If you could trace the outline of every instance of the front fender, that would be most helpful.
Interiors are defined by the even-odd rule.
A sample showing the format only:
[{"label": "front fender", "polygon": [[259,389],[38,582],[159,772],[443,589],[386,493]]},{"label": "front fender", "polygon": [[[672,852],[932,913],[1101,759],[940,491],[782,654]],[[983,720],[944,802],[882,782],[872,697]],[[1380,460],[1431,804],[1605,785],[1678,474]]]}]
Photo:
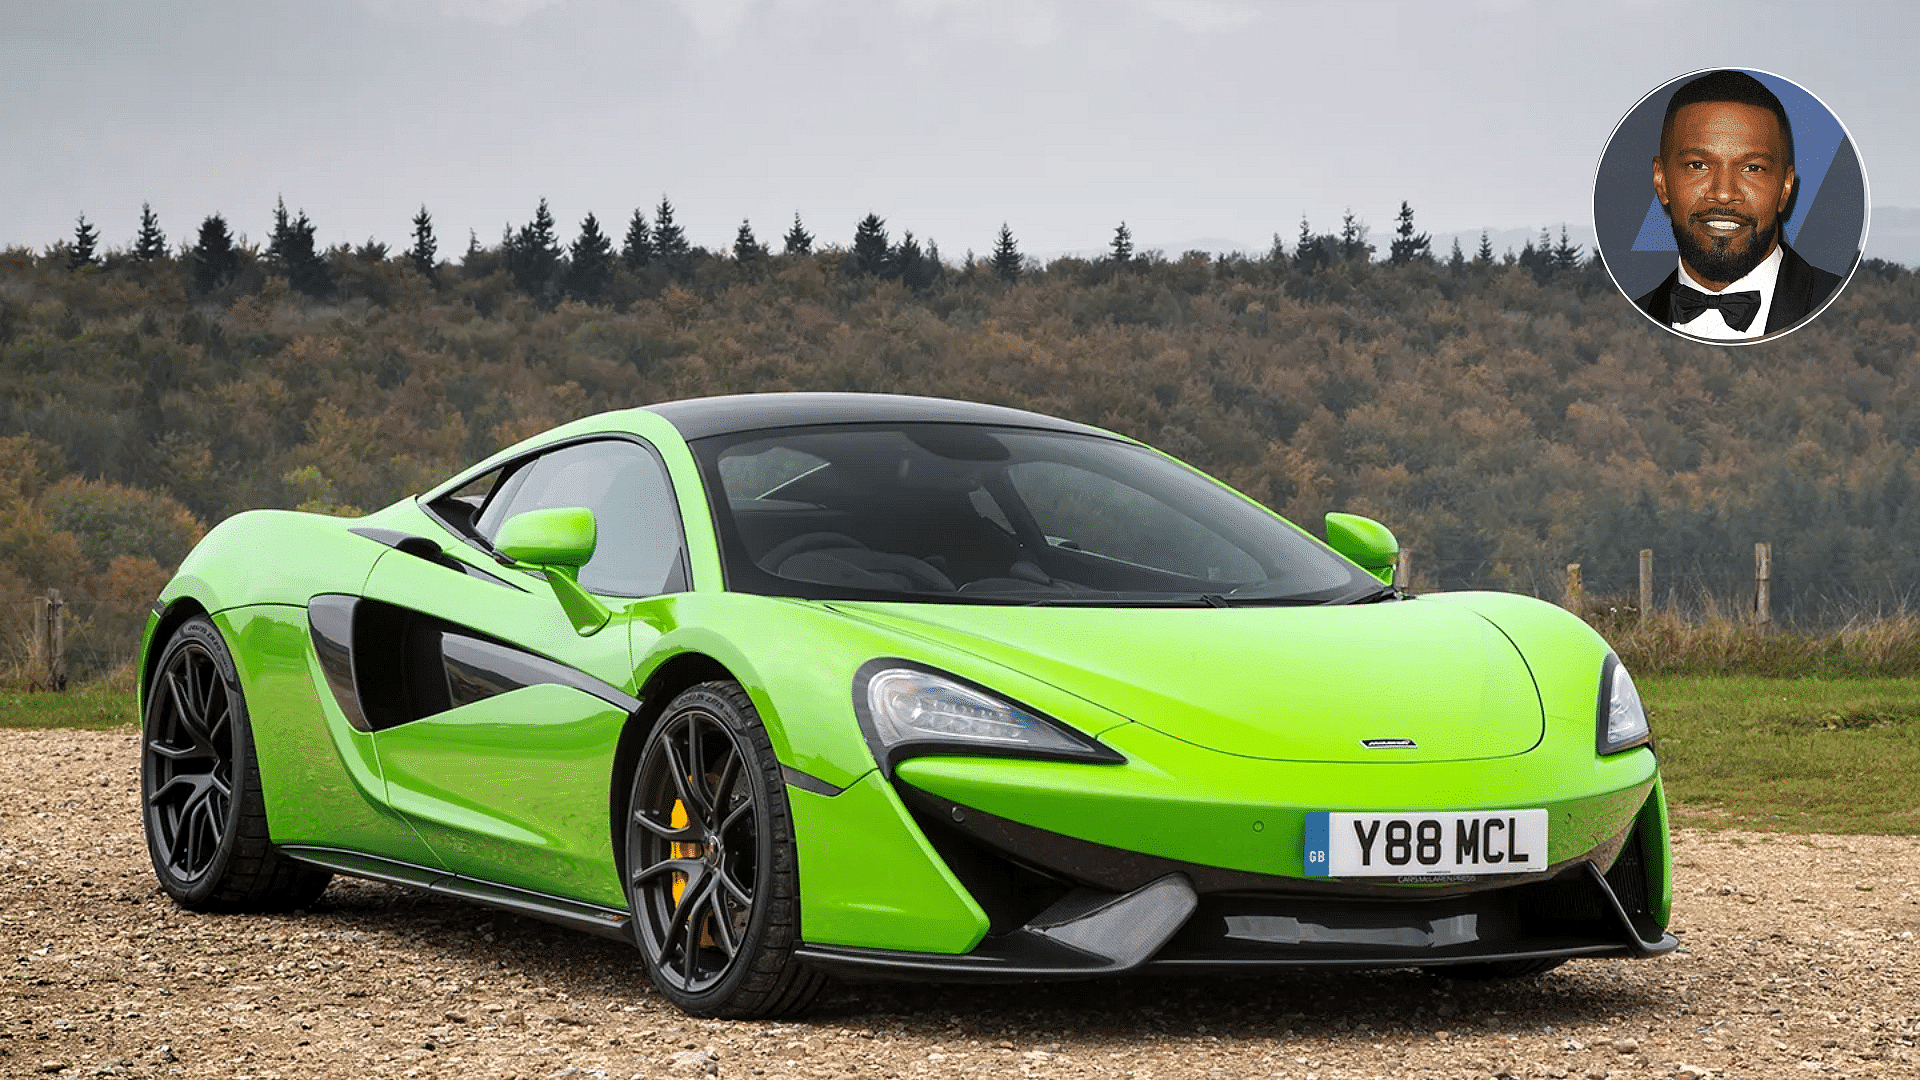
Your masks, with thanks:
[{"label": "front fender", "polygon": [[359,593],[373,564],[386,549],[382,544],[347,531],[352,520],[281,510],[247,511],[222,521],[194,547],[159,597],[165,607],[184,597],[191,597],[211,615],[233,607],[261,604],[304,606],[312,596],[322,592]]},{"label": "front fender", "polygon": [[311,596],[324,592],[359,593],[374,562],[386,550],[382,545],[347,531],[353,520],[287,511],[261,510],[240,513],[221,522],[194,547],[158,597],[142,639],[138,701],[144,715],[146,692],[160,651],[164,649],[171,628],[197,612],[211,615],[254,605],[305,607]]}]

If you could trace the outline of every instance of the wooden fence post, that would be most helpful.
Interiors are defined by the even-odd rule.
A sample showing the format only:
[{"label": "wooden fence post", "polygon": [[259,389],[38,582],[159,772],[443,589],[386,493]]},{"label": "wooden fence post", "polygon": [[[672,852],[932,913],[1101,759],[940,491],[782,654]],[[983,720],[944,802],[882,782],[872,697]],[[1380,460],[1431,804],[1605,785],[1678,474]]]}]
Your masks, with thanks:
[{"label": "wooden fence post", "polygon": [[1406,545],[1400,545],[1394,576],[1394,583],[1403,590],[1410,589],[1412,577],[1411,555],[1410,550]]},{"label": "wooden fence post", "polygon": [[1754,621],[1763,626],[1771,623],[1771,545],[1767,542],[1759,542],[1754,545],[1755,577],[1755,590]]},{"label": "wooden fence post", "polygon": [[1581,564],[1576,562],[1567,564],[1566,571],[1566,590],[1562,606],[1577,615],[1583,615],[1583,590],[1581,580]]},{"label": "wooden fence post", "polygon": [[28,644],[28,675],[30,689],[45,690],[45,679],[48,668],[48,647],[50,636],[50,618],[48,597],[39,596],[32,599],[32,616]]},{"label": "wooden fence post", "polygon": [[1652,618],[1653,608],[1653,549],[1641,549],[1639,553],[1639,617],[1642,622]]},{"label": "wooden fence post", "polygon": [[49,679],[54,690],[63,692],[67,684],[67,676],[65,652],[65,634],[66,630],[65,603],[59,590],[50,588],[48,595],[52,618],[51,628]]},{"label": "wooden fence post", "polygon": [[63,690],[66,682],[64,649],[65,627],[65,604],[58,589],[49,589],[46,594],[33,600],[33,622],[29,646],[31,680],[34,688],[50,691]]}]

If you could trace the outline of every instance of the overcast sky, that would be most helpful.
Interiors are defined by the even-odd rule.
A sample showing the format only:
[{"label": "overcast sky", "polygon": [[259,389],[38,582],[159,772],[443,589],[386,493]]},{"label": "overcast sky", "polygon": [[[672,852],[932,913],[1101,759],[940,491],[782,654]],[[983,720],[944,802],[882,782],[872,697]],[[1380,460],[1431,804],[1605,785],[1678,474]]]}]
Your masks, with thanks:
[{"label": "overcast sky", "polygon": [[773,242],[798,212],[823,242],[847,243],[866,211],[938,243],[947,257],[987,250],[1003,220],[1029,253],[1100,249],[1123,219],[1142,248],[1293,237],[1303,214],[1327,232],[1350,205],[1382,246],[1400,199],[1412,202],[1422,228],[1438,232],[1589,223],[1594,166],[1615,123],[1641,95],[1678,74],[1713,65],[1776,71],[1815,92],[1848,126],[1869,177],[1872,205],[1920,207],[1919,5],[1896,3],[1272,3],[1253,0],[280,0],[0,0],[0,245],[44,245],[67,235],[83,211],[113,247],[129,243],[144,199],[176,242],[214,211],[257,240],[267,232],[276,196],[311,215],[324,242],[405,241],[417,206],[432,210],[444,255],[463,249],[470,228],[490,245],[547,197],[567,239],[589,209],[617,236],[631,211],[670,196],[694,243],[727,246],[743,217]]}]

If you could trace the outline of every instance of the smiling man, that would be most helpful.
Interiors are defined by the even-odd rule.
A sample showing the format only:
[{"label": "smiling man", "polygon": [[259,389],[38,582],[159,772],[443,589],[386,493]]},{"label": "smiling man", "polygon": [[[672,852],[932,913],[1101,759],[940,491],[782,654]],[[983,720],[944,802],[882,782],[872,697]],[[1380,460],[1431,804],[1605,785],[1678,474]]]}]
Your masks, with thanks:
[{"label": "smiling man", "polygon": [[1786,244],[1780,233],[1797,191],[1792,130],[1786,111],[1774,93],[1752,75],[1726,69],[1695,78],[1676,91],[1666,108],[1659,153],[1651,165],[1656,196],[1668,212],[1680,254],[1677,270],[1635,303],[1654,319],[1685,334],[1716,341],[1748,340],[1789,329],[1816,313],[1842,283],[1842,277],[1809,264]]}]

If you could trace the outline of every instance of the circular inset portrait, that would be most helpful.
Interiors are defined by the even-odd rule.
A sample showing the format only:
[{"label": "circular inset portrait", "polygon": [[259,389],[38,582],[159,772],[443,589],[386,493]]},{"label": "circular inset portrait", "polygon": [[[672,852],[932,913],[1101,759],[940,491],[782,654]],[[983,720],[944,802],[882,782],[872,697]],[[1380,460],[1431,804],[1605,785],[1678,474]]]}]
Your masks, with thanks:
[{"label": "circular inset portrait", "polygon": [[1758,70],[1722,69],[1690,73],[1660,86],[1634,106],[1617,126],[1602,156],[1594,186],[1595,231],[1602,259],[1621,292],[1653,322],[1683,337],[1719,344],[1740,344],[1777,337],[1809,322],[1837,296],[1857,265],[1865,242],[1868,200],[1865,175],[1846,128],[1819,99],[1789,80]]}]

